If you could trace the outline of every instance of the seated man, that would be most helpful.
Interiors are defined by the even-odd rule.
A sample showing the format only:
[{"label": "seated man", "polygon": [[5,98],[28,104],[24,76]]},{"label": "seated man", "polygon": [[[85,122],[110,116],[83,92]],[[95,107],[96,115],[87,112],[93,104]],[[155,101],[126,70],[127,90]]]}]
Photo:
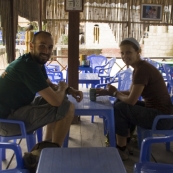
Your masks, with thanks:
[{"label": "seated man", "polygon": [[[83,99],[83,95],[81,91],[76,90],[68,86],[65,82],[61,82],[57,85],[51,83],[47,76],[46,71],[44,65],[49,59],[51,55],[53,47],[53,39],[50,33],[44,31],[40,31],[34,35],[31,43],[30,44],[30,48],[31,52],[20,57],[11,63],[9,65],[1,76],[0,79],[0,118],[16,120],[20,120],[25,123],[27,132],[31,132],[45,125],[47,125],[45,140],[51,140],[61,146],[69,129],[74,116],[74,105],[66,99],[66,94],[71,94],[79,102]],[[21,134],[20,133],[18,125],[12,124],[0,123],[0,135],[5,136],[9,136]],[[40,97],[35,97],[36,93],[39,93]]]}]

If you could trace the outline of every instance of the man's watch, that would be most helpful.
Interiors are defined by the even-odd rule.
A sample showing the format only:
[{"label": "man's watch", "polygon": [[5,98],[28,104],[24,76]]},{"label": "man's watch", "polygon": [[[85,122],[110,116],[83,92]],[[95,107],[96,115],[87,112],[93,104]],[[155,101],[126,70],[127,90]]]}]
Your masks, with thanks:
[{"label": "man's watch", "polygon": [[66,93],[69,95],[70,95],[69,90],[72,89],[73,89],[73,87],[69,87],[66,89]]},{"label": "man's watch", "polygon": [[117,89],[114,93],[113,91],[113,96],[116,97],[118,91]]}]

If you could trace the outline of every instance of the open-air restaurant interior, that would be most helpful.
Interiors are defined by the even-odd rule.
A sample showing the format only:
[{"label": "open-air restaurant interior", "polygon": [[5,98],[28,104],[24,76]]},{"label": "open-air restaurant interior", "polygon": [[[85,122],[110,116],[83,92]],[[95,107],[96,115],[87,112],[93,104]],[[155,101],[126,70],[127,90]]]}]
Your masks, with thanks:
[{"label": "open-air restaurant interior", "polygon": [[[62,0],[0,0],[0,173],[78,173],[173,173],[173,124],[173,111],[173,66],[173,0]],[[45,117],[44,124],[37,125],[34,130],[27,130],[31,129],[22,117],[29,111],[37,118],[41,123]],[[45,111],[38,111],[42,105],[37,110],[37,114],[26,106],[39,98],[50,107]],[[22,106],[14,107],[10,105],[17,102],[26,107],[20,114],[20,118],[12,117]],[[21,129],[19,133],[8,135],[8,132],[1,133],[4,127],[14,132],[13,126]],[[38,75],[33,73],[39,71],[32,68],[39,68],[40,78],[33,83],[28,83],[35,80]],[[56,116],[62,114],[60,118],[48,118],[54,114],[56,109]],[[25,97],[32,98],[29,102],[24,103]],[[3,114],[4,109],[14,113]],[[5,93],[10,87],[14,92]],[[54,105],[53,99],[60,101]],[[141,111],[135,112],[142,105]],[[22,66],[16,66],[19,61]],[[30,63],[30,68],[24,65]],[[58,126],[58,122],[65,123]],[[29,59],[23,61],[24,57]],[[18,70],[17,78],[15,76]],[[71,120],[67,120],[70,116]],[[63,141],[59,143],[55,141]]]}]

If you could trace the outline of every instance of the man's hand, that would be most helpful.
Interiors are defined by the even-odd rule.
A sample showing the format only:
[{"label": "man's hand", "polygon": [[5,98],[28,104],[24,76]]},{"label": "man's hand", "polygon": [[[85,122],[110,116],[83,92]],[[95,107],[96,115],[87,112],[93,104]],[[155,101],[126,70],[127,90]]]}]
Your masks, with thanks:
[{"label": "man's hand", "polygon": [[68,87],[68,84],[66,82],[62,81],[60,81],[57,86],[59,87],[57,89],[61,91],[61,90],[65,91]]},{"label": "man's hand", "polygon": [[71,89],[70,94],[75,98],[77,102],[80,102],[83,98],[83,92],[75,89]]},{"label": "man's hand", "polygon": [[49,84],[51,88],[55,91],[59,90],[58,89],[58,85],[52,83],[50,84]]}]

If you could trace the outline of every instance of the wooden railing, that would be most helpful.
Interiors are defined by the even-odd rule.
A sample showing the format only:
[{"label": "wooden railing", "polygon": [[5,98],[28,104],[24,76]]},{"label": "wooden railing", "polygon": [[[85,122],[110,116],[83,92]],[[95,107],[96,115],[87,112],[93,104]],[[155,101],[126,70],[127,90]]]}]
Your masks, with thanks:
[{"label": "wooden railing", "polygon": [[[60,56],[52,56],[50,60],[47,64],[52,64],[50,63],[60,65],[61,72],[62,71],[66,71],[68,61],[68,57],[63,55],[58,55]],[[122,70],[126,69],[127,67],[122,60],[122,58],[120,57],[116,57],[116,61],[114,65],[113,69],[111,73],[113,75]],[[173,59],[173,57],[150,57],[150,59],[155,60],[159,60],[163,61]],[[109,59],[113,57],[107,57]]]}]

